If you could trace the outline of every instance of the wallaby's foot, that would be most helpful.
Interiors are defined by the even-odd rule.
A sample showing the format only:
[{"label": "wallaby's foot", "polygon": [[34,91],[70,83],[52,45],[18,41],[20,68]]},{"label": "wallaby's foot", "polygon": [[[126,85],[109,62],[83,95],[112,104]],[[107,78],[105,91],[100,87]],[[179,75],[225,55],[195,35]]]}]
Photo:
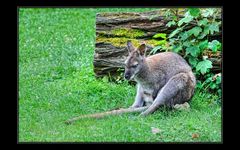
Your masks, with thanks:
[{"label": "wallaby's foot", "polygon": [[134,105],[130,106],[130,108],[135,108],[142,107],[142,105],[136,105],[132,104]]},{"label": "wallaby's foot", "polygon": [[138,116],[143,117],[147,117],[145,116],[149,115],[149,113],[145,111],[143,112]]},{"label": "wallaby's foot", "polygon": [[188,102],[186,102],[182,104],[177,104],[173,106],[174,109],[181,110],[187,110],[191,107],[190,106]]},{"label": "wallaby's foot", "polygon": [[129,107],[134,108],[142,107],[144,105],[144,101],[140,100],[135,101],[132,105],[132,106]]},{"label": "wallaby's foot", "polygon": [[[148,109],[144,111],[139,115],[143,117],[144,117],[151,114],[152,113],[154,112],[150,111],[152,110],[148,108]],[[151,107],[150,105],[149,107]]]}]

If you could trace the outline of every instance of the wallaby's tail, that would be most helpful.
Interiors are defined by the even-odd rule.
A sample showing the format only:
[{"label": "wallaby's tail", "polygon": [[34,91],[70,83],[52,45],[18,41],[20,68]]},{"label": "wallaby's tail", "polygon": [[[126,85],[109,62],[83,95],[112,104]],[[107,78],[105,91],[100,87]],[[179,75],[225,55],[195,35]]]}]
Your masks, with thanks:
[{"label": "wallaby's tail", "polygon": [[141,112],[147,109],[150,106],[143,106],[145,107],[131,108],[123,108],[116,110],[109,111],[100,113],[92,114],[84,115],[70,119],[64,122],[67,124],[70,124],[74,122],[75,121],[86,118],[101,118],[106,116],[115,115],[119,115],[125,113]]}]

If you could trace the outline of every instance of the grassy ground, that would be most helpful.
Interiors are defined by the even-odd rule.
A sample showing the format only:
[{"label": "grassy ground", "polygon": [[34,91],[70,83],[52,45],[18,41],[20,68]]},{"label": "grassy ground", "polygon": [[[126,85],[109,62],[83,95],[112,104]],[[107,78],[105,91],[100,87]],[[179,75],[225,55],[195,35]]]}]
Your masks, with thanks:
[{"label": "grassy ground", "polygon": [[[135,88],[125,83],[119,84],[109,83],[104,80],[95,80],[93,70],[93,59],[95,39],[95,16],[96,12],[112,11],[116,12],[121,11],[142,11],[151,10],[146,8],[136,9],[116,9],[112,8],[104,9],[82,9],[78,8],[66,9],[60,8],[56,9],[37,9],[21,8],[19,11],[19,142],[30,141],[38,142],[42,141],[51,142],[113,142],[192,142],[200,141],[203,142],[221,141],[221,105],[214,103],[218,97],[197,92],[192,101],[190,111],[168,111],[163,109],[146,118],[141,118],[136,114],[132,114],[110,117],[98,120],[83,120],[69,126],[62,123],[67,119],[83,114],[99,112],[119,107],[129,107],[133,101],[135,94]],[[153,134],[151,131],[151,127],[159,128],[161,133]],[[193,138],[193,134],[199,135],[199,137]]]}]

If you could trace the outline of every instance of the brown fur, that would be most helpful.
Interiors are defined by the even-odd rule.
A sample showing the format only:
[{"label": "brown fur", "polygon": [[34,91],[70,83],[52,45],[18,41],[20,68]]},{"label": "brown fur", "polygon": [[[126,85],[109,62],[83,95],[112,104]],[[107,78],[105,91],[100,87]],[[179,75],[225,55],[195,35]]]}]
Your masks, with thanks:
[{"label": "brown fur", "polygon": [[[137,49],[132,46],[130,41],[127,44],[129,52],[129,55],[125,62],[125,78],[129,80],[134,79],[138,84],[137,94],[134,103],[131,107],[142,107],[144,104],[151,105],[142,115],[146,115],[151,113],[155,111],[158,107],[164,105],[172,107],[176,104],[182,104],[185,102],[189,101],[193,94],[196,82],[194,74],[192,72],[191,68],[185,60],[179,55],[175,53],[171,52],[166,52],[157,54],[146,58],[143,52],[145,49],[145,45],[143,44]],[[134,65],[137,64],[137,66]]]}]

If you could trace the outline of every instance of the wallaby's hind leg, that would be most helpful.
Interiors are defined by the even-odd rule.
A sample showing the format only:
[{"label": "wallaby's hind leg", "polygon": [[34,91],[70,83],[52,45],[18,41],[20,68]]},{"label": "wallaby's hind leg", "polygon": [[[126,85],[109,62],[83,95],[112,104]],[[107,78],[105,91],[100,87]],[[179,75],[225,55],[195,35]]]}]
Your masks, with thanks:
[{"label": "wallaby's hind leg", "polygon": [[165,85],[158,93],[158,94],[153,103],[147,110],[140,114],[143,116],[153,113],[157,108],[168,103],[169,103],[170,99],[171,100],[177,95],[179,91],[184,89],[184,88],[188,89],[186,87],[189,77],[187,73],[180,73],[169,79],[169,80]]},{"label": "wallaby's hind leg", "polygon": [[142,107],[144,103],[143,96],[143,91],[141,86],[140,85],[136,85],[138,86],[137,89],[137,94],[135,98],[135,100],[132,106],[130,106],[134,108],[141,107]]}]

